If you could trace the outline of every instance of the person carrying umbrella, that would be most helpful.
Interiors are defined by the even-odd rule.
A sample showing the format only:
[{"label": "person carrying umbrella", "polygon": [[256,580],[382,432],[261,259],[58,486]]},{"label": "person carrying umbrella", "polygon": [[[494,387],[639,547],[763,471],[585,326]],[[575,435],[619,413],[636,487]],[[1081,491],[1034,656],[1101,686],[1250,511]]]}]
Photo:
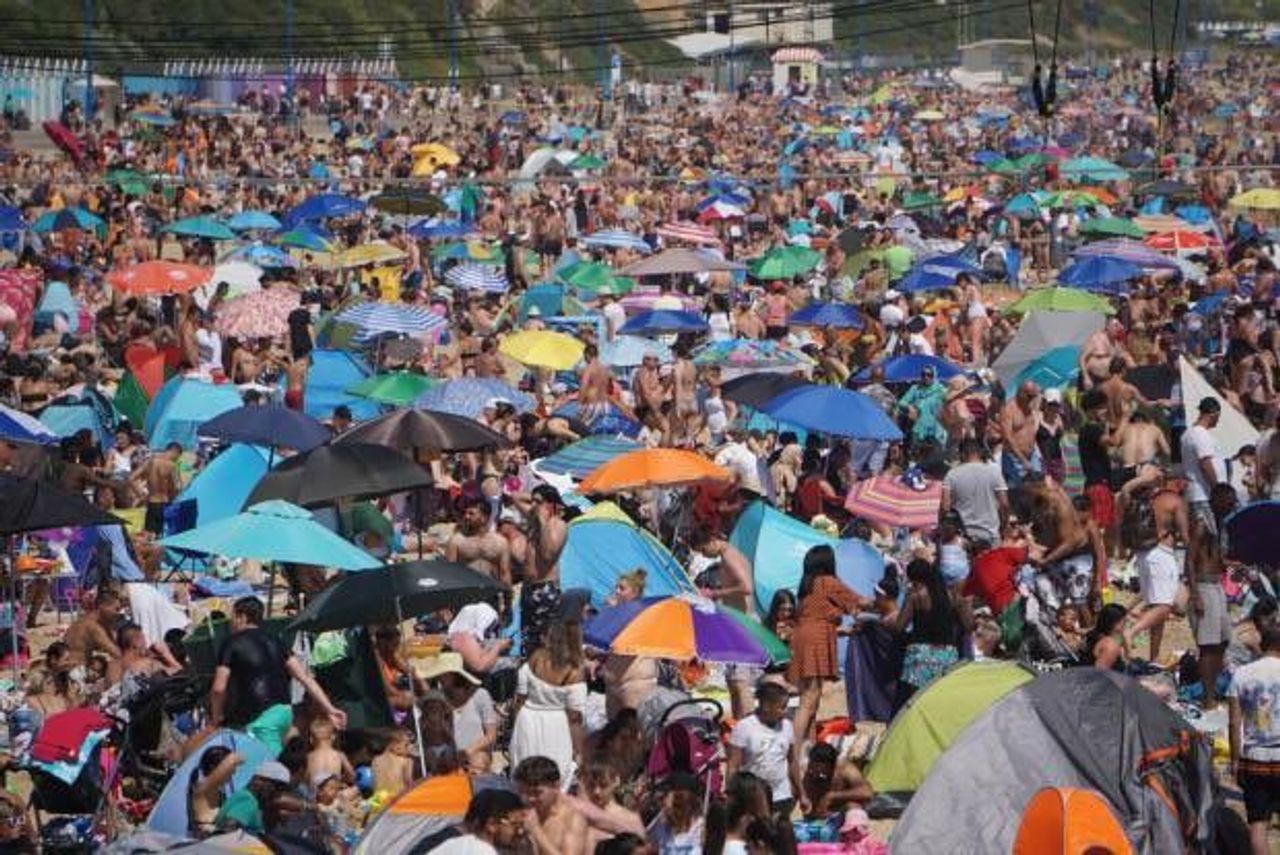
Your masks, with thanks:
[{"label": "person carrying umbrella", "polygon": [[346,714],[332,704],[328,696],[296,657],[286,652],[277,640],[261,628],[264,610],[258,597],[248,596],[234,601],[231,618],[232,634],[220,649],[209,698],[209,723],[211,727],[229,726],[249,733],[269,748],[275,757],[283,748],[284,738],[293,723],[290,702],[290,678],[298,681],[324,714],[328,715],[339,729],[346,726]]}]

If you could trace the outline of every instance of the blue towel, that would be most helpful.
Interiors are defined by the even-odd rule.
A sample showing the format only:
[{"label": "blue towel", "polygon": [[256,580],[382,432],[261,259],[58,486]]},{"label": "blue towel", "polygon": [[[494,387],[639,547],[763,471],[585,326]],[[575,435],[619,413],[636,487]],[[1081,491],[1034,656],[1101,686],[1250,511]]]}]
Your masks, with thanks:
[{"label": "blue towel", "polygon": [[209,576],[198,576],[194,584],[198,591],[210,596],[226,598],[249,596],[254,594],[253,586],[244,580],[222,580]]}]

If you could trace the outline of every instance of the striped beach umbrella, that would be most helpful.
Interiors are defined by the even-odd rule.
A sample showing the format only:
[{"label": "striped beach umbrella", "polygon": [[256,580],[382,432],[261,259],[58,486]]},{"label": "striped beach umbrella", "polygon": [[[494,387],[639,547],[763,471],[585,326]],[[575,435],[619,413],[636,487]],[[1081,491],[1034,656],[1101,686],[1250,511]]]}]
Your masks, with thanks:
[{"label": "striped beach umbrella", "polygon": [[714,230],[705,226],[686,221],[680,221],[661,224],[656,230],[657,235],[665,240],[670,241],[687,243],[699,246],[718,246],[721,242]]},{"label": "striped beach umbrella", "polygon": [[917,491],[891,476],[876,476],[854,484],[846,498],[845,508],[852,514],[872,522],[895,527],[904,527],[912,529],[932,529],[937,523],[942,488],[941,481],[928,481],[925,491]]},{"label": "striped beach umbrella", "polygon": [[646,254],[652,252],[652,247],[640,236],[622,229],[615,228],[598,231],[583,238],[583,242],[586,246],[619,249],[631,249]]},{"label": "striped beach umbrella", "polygon": [[483,291],[491,293],[504,293],[509,286],[503,270],[485,264],[463,263],[450,268],[444,276],[446,282],[456,288],[463,290]]},{"label": "striped beach umbrella", "polygon": [[378,334],[391,333],[416,335],[441,329],[447,325],[446,320],[423,306],[374,302],[352,304],[339,312],[335,319],[360,328],[361,334],[358,338],[368,338]]}]

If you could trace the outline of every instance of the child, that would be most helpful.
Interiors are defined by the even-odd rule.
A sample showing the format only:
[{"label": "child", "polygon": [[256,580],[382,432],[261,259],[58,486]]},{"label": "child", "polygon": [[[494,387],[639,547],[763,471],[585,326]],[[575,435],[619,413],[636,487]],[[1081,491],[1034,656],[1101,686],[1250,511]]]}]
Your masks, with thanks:
[{"label": "child", "polygon": [[645,828],[640,816],[617,802],[616,795],[620,781],[617,771],[607,758],[596,758],[587,762],[581,773],[582,790],[590,804],[581,806],[588,823],[586,852],[594,852],[597,844],[619,833],[629,832],[643,835]]},{"label": "child", "polygon": [[383,752],[375,757],[371,765],[375,781],[375,794],[386,794],[388,798],[396,796],[409,788],[413,782],[413,753],[410,733],[402,727],[392,732]]},{"label": "child", "polygon": [[225,747],[216,746],[207,749],[203,754],[188,783],[188,794],[190,833],[195,836],[203,837],[214,833],[216,817],[226,796],[225,790],[238,766],[243,762],[243,757]]},{"label": "child", "polygon": [[967,541],[963,535],[963,523],[956,510],[951,510],[941,519],[938,530],[938,555],[939,569],[948,586],[957,586],[963,583],[970,573]]},{"label": "child", "polygon": [[771,787],[774,811],[789,817],[799,795],[803,809],[807,809],[800,785],[799,763],[794,748],[795,739],[792,723],[786,719],[788,691],[774,682],[761,682],[756,689],[756,712],[740,720],[729,735],[727,772],[731,775],[739,771],[750,771]]},{"label": "child", "polygon": [[328,716],[320,715],[312,720],[310,726],[310,748],[306,760],[306,778],[311,781],[322,775],[337,777],[342,784],[354,781],[354,770],[345,755],[334,747],[335,728]]},{"label": "child", "polygon": [[1080,624],[1080,616],[1078,606],[1068,603],[1062,605],[1058,611],[1055,629],[1055,633],[1064,646],[1068,648],[1072,654],[1078,656],[1082,648],[1084,637],[1084,633]]}]

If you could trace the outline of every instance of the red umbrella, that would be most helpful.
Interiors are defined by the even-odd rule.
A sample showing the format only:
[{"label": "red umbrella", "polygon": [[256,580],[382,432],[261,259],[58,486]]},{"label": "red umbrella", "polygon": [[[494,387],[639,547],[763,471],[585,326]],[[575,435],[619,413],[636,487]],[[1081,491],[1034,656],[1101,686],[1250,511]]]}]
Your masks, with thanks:
[{"label": "red umbrella", "polygon": [[845,508],[852,514],[872,522],[894,527],[905,527],[913,529],[932,529],[937,522],[942,490],[941,482],[927,481],[926,490],[916,491],[892,476],[876,476],[853,485],[846,499]]},{"label": "red umbrella", "polygon": [[1217,239],[1211,235],[1183,229],[1151,235],[1144,241],[1147,246],[1162,252],[1171,252],[1201,250],[1218,244]]},{"label": "red umbrella", "polygon": [[84,146],[81,140],[68,128],[60,122],[50,120],[42,123],[42,127],[46,134],[56,146],[71,157],[78,166],[85,156]]},{"label": "red umbrella", "polygon": [[164,261],[149,261],[115,270],[106,277],[112,286],[126,293],[137,295],[155,295],[187,293],[209,281],[212,273],[209,269],[193,265]]}]

